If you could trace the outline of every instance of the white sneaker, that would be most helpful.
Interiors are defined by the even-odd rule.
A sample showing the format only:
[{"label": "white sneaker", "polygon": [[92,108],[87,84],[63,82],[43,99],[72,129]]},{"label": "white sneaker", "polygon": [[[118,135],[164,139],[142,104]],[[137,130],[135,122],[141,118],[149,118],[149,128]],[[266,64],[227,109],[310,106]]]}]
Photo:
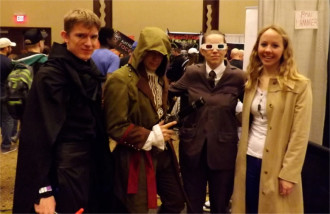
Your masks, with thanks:
[{"label": "white sneaker", "polygon": [[17,145],[11,145],[10,148],[1,148],[1,153],[3,154],[7,154],[16,150],[17,150]]},{"label": "white sneaker", "polygon": [[208,212],[210,212],[210,201],[206,201],[203,207],[203,211]]}]

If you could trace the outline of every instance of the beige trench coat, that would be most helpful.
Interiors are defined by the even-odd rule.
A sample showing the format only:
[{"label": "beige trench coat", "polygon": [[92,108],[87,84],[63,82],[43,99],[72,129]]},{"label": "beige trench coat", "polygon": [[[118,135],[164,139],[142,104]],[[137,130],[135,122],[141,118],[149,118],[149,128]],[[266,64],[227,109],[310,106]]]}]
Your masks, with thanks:
[{"label": "beige trench coat", "polygon": [[[268,127],[263,156],[260,180],[259,203],[259,213],[303,213],[303,198],[301,178],[301,172],[306,152],[308,142],[311,120],[312,98],[311,86],[309,80],[290,81],[283,90],[276,79],[270,79],[267,95],[267,104],[266,108],[268,121]],[[242,131],[236,163],[232,210],[232,213],[245,213],[245,199],[246,157],[250,120],[250,107],[256,91],[256,85],[254,85],[251,90],[245,92],[243,107]],[[290,195],[282,197],[279,193],[279,178],[295,183],[294,189]]]}]

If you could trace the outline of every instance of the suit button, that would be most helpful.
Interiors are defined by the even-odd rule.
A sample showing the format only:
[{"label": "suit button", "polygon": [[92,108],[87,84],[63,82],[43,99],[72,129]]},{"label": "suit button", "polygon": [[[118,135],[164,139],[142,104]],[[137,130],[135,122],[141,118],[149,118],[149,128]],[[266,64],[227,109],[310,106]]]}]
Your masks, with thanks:
[{"label": "suit button", "polygon": [[268,171],[264,171],[264,174],[268,174]]},{"label": "suit button", "polygon": [[270,106],[268,107],[273,108],[273,105],[271,104],[268,105]]},{"label": "suit button", "polygon": [[270,125],[269,130],[272,130],[272,127]]},{"label": "suit button", "polygon": [[269,152],[269,149],[264,150],[267,152]]},{"label": "suit button", "polygon": [[263,190],[262,193],[264,196],[266,194]]}]

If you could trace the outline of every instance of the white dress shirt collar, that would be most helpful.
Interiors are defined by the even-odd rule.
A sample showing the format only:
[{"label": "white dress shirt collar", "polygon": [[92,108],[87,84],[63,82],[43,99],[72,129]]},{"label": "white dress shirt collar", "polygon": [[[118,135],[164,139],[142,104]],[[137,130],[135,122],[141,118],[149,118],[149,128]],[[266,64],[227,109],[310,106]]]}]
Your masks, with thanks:
[{"label": "white dress shirt collar", "polygon": [[[217,68],[213,69],[215,72],[216,73],[215,84],[217,84],[217,83],[221,78],[225,69],[226,69],[226,67],[224,63],[224,60]],[[210,71],[212,70],[206,61],[206,75],[208,76],[206,76],[208,79]]]}]

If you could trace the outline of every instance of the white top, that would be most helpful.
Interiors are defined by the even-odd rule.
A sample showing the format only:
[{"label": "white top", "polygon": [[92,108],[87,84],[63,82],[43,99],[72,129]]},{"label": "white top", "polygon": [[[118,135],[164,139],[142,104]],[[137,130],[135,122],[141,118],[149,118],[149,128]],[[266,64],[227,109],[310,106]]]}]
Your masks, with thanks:
[{"label": "white top", "polygon": [[[162,109],[162,87],[159,85],[158,80],[158,76],[153,72],[149,72],[147,71],[149,85],[154,96],[154,102],[157,109],[158,109],[157,113],[160,119],[163,116],[164,112]],[[154,125],[149,135],[147,140],[142,148],[144,150],[148,151],[152,149],[152,145],[162,150],[166,149],[165,148],[165,142],[162,131],[158,123],[157,125]]]},{"label": "white top", "polygon": [[255,96],[252,102],[251,108],[251,112],[253,116],[253,118],[249,134],[247,154],[254,157],[261,159],[262,159],[265,142],[267,131],[267,124],[268,122],[266,112],[266,105],[267,91],[262,91],[259,87],[256,92]]},{"label": "white top", "polygon": [[152,130],[149,135],[147,140],[142,148],[144,150],[148,151],[152,149],[152,146],[154,146],[162,150],[166,149],[165,148],[165,141],[160,127],[159,124],[157,124],[153,126]]},{"label": "white top", "polygon": [[148,81],[149,85],[154,97],[154,103],[157,109],[157,113],[160,119],[164,115],[164,111],[162,108],[162,86],[158,83],[159,77],[158,79],[158,75],[153,72],[148,72],[147,70]]}]

